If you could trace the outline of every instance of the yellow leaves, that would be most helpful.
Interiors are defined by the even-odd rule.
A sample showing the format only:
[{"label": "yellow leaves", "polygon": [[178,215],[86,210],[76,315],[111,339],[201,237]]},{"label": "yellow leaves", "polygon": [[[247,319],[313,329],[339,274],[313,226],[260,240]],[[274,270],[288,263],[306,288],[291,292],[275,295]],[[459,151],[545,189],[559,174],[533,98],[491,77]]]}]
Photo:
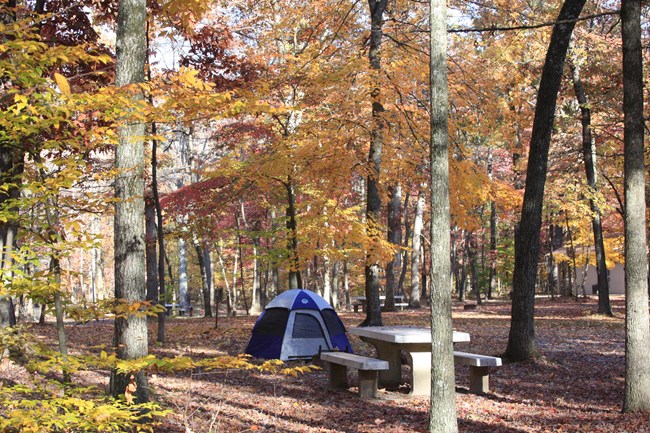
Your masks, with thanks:
[{"label": "yellow leaves", "polygon": [[62,75],[58,73],[54,73],[54,78],[56,82],[59,89],[63,95],[67,97],[71,97],[72,95],[71,89],[67,79]]},{"label": "yellow leaves", "polygon": [[[133,406],[118,400],[107,400],[102,396],[94,397],[88,393],[88,388],[79,387],[74,384],[67,385],[65,393],[59,392],[60,388],[53,394],[47,392],[54,388],[46,383],[36,383],[30,386],[13,386],[0,389],[0,404],[3,408],[3,417],[0,417],[0,431],[14,431],[39,433],[45,431],[93,432],[107,431],[142,431],[153,432],[159,424],[159,417],[168,415],[169,411],[161,410],[158,405],[150,403]],[[146,423],[141,422],[146,418]]]},{"label": "yellow leaves", "polygon": [[306,366],[301,366],[289,368],[285,368],[279,371],[282,375],[290,375],[296,378],[300,374],[304,374],[319,370],[321,370],[321,368],[317,366],[313,365],[304,365]]},{"label": "yellow leaves", "polygon": [[180,84],[193,89],[201,91],[207,90],[211,90],[214,86],[210,83],[208,83],[199,78],[198,75],[199,71],[193,68],[181,67],[177,74],[177,79]]},{"label": "yellow leaves", "polygon": [[22,94],[15,94],[14,97],[15,104],[15,108],[16,112],[20,111],[28,105],[28,97]]}]

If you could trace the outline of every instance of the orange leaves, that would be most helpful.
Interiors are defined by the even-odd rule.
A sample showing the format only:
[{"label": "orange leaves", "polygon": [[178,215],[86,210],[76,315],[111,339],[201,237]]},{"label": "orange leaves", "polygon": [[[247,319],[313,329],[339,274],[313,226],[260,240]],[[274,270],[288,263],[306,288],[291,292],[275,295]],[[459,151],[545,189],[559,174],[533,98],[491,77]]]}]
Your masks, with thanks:
[{"label": "orange leaves", "polygon": [[203,16],[208,10],[210,6],[210,3],[202,0],[170,0],[162,3],[162,13],[171,19],[185,31],[192,34],[197,25]]},{"label": "orange leaves", "polygon": [[124,394],[127,404],[133,404],[134,402],[134,394],[137,390],[137,386],[134,375],[131,375],[129,379],[129,383],[127,386]]}]

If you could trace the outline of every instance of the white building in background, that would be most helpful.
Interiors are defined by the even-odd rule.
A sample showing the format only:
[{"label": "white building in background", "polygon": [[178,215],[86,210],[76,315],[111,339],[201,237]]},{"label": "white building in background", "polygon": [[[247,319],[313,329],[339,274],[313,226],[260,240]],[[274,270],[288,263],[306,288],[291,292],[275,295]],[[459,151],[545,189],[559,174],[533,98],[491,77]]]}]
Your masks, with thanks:
[{"label": "white building in background", "polygon": [[[583,280],[585,291],[588,295],[597,293],[595,291],[597,287],[597,268],[593,265],[581,266],[583,267],[578,266],[575,271],[573,293],[576,294],[582,294]],[[617,263],[614,267],[608,269],[609,289],[609,294],[625,294],[625,285],[624,264]]]},{"label": "white building in background", "polygon": [[[593,246],[584,249],[580,248],[576,248],[576,268],[574,269],[572,294],[577,295],[581,295],[584,286],[584,292],[588,295],[595,295],[597,292],[597,268],[595,264],[586,262],[595,262],[595,250]],[[615,262],[614,266],[608,269],[609,291],[610,294],[625,294],[625,285],[624,264]],[[572,264],[572,260],[569,257],[566,248],[559,248],[552,253],[556,256],[556,267],[558,258],[562,257],[564,258],[559,260],[565,260]]]}]

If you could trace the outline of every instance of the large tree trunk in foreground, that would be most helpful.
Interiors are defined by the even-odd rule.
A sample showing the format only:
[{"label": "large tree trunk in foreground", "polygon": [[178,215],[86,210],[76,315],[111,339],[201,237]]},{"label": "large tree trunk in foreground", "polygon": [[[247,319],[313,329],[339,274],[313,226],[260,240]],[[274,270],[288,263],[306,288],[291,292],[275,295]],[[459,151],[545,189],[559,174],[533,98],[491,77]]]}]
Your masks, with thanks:
[{"label": "large tree trunk in foreground", "polygon": [[638,0],[623,0],[622,5],[624,101],[625,218],[626,336],[626,353],[625,394],[623,408],[624,412],[643,411],[650,411],[650,324],[648,306],[648,267],[647,254],[644,149],[643,79],[640,13],[642,3]]},{"label": "large tree trunk in foreground", "polygon": [[384,123],[383,116],[384,108],[382,104],[381,91],[379,83],[379,72],[381,68],[381,46],[383,34],[383,15],[389,0],[368,0],[371,19],[371,26],[369,56],[370,67],[373,72],[377,87],[371,91],[372,103],[372,119],[371,138],[368,162],[366,220],[368,235],[371,239],[370,251],[366,253],[365,276],[365,294],[367,302],[366,317],[361,326],[382,326],[382,321],[379,295],[380,285],[380,267],[373,255],[373,244],[378,243],[380,232],[381,195],[379,190],[383,140],[383,127]]},{"label": "large tree trunk in foreground", "polygon": [[446,4],[445,0],[430,0],[430,81],[431,97],[430,106],[431,120],[430,145],[431,195],[430,252],[431,260],[430,273],[431,287],[430,291],[432,340],[431,389],[429,427],[429,432],[453,433],[458,431],[455,401],[455,384],[452,334],[450,234],[449,174],[448,161],[448,114]]},{"label": "large tree trunk in foreground", "polygon": [[[115,182],[115,194],[116,198],[114,224],[115,250],[115,297],[132,302],[139,302],[145,299],[146,283],[145,278],[144,187],[144,148],[145,124],[126,121],[118,129],[119,141],[115,151],[115,166],[118,172]],[[121,86],[144,81],[146,52],[146,2],[142,0],[120,0],[117,23],[116,56],[116,85]],[[115,319],[114,346],[119,359],[132,359],[146,356],[148,352],[147,318],[133,315]],[[130,380],[130,376],[113,372],[111,378],[111,392],[113,396],[123,395]],[[146,375],[141,371],[134,375],[137,386],[135,394],[138,404],[149,400]]]},{"label": "large tree trunk in foreground", "polygon": [[586,0],[565,0],[552,33],[539,87],[531,140],[523,204],[521,218],[515,238],[515,264],[513,278],[512,316],[508,344],[503,357],[516,361],[524,360],[535,356],[537,350],[535,340],[534,317],[535,286],[540,244],[540,235],[542,220],[542,208],[547,171],[548,155],[556,106],[556,101],[562,77],[563,68],[573,29]]}]

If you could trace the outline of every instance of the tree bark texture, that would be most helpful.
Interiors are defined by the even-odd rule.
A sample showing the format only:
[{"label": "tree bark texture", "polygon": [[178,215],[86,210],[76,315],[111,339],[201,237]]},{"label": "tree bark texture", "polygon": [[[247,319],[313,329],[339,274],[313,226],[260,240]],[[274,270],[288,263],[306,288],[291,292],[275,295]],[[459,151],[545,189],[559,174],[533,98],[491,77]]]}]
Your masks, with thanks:
[{"label": "tree bark texture", "polygon": [[448,156],[448,93],[447,70],[447,8],[445,0],[430,0],[430,114],[430,169],[431,173],[430,190],[431,195],[430,250],[430,275],[431,285],[430,292],[432,341],[431,388],[429,423],[429,432],[453,433],[458,431],[455,401],[455,382],[452,333],[450,231],[449,177]]},{"label": "tree bark texture", "polygon": [[[368,234],[371,238],[378,238],[381,208],[381,198],[379,190],[383,140],[383,129],[384,123],[383,116],[384,108],[382,104],[381,91],[378,74],[381,69],[381,46],[383,34],[383,15],[389,0],[368,0],[371,20],[371,28],[369,54],[369,60],[371,72],[377,74],[374,78],[378,86],[371,91],[372,113],[371,135],[368,162],[366,220]],[[366,259],[365,270],[365,295],[367,300],[366,317],[362,325],[367,326],[381,326],[382,324],[379,294],[380,286],[380,266],[373,257],[372,251],[368,251]],[[371,239],[371,244],[375,243]]]},{"label": "tree bark texture", "polygon": [[[145,124],[127,121],[118,126],[119,141],[115,151],[115,166],[118,172],[115,182],[115,194],[116,200],[114,222],[115,274],[115,297],[135,302],[144,300],[146,287],[145,274],[144,185],[144,146]],[[121,86],[144,81],[146,54],[146,2],[142,0],[120,0],[118,9],[116,51],[116,85]],[[125,318],[117,318],[115,323],[114,343],[118,359],[131,359],[147,356],[148,349],[147,321],[145,317],[131,315]],[[114,370],[111,379],[111,392],[114,397],[123,394],[129,382],[129,375],[119,374]],[[147,381],[144,372],[135,374],[137,386],[136,396],[139,403],[145,402],[149,399]]]},{"label": "tree bark texture", "polygon": [[542,73],[534,117],[521,218],[515,237],[515,262],[513,281],[512,317],[508,343],[504,356],[515,361],[523,360],[533,357],[536,353],[534,321],[534,308],[536,277],[540,246],[540,234],[542,222],[542,208],[547,170],[548,157],[557,99],[566,55],[574,27],[586,0],[565,0],[553,29]]},{"label": "tree bark texture", "polygon": [[650,411],[650,323],[648,307],[648,268],[647,254],[644,150],[643,77],[640,16],[641,12],[641,0],[623,0],[622,6],[623,68],[624,96],[624,137],[625,241],[626,317],[626,350],[624,412],[643,411]]},{"label": "tree bark texture", "polygon": [[[598,192],[596,169],[596,153],[591,130],[591,112],[581,79],[579,66],[573,64],[572,69],[572,74],[574,89],[581,111],[582,137],[582,148],[586,175],[588,184],[593,194]],[[592,226],[597,266],[598,300],[598,313],[612,316],[612,313],[609,294],[609,287],[601,217],[601,212],[593,198],[589,200],[592,215]]]}]

